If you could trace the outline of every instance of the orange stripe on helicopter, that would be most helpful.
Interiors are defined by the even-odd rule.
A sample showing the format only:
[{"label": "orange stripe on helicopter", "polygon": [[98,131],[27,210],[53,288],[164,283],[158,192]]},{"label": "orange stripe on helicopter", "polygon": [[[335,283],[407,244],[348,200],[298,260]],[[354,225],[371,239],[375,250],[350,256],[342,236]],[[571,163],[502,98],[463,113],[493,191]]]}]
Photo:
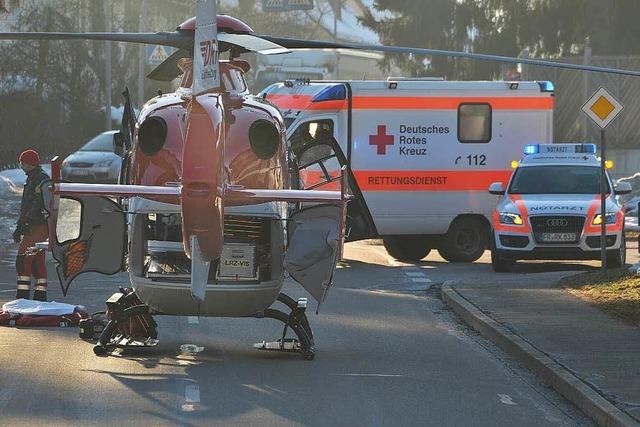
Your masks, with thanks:
[{"label": "orange stripe on helicopter", "polygon": [[361,170],[353,172],[361,191],[427,191],[431,192],[440,191],[487,191],[491,183],[500,181],[507,182],[512,172],[508,170],[497,170],[441,171],[390,171]]},{"label": "orange stripe on helicopter", "polygon": [[[462,103],[489,103],[494,110],[552,110],[554,105],[554,99],[550,97],[371,97],[357,96],[352,98],[352,108],[363,110],[375,109],[418,110],[456,110]],[[314,103],[312,101],[313,97],[309,95],[291,95],[276,94],[270,95],[265,98],[282,109],[309,110],[340,110],[345,109],[349,106],[346,100],[325,101]]]}]

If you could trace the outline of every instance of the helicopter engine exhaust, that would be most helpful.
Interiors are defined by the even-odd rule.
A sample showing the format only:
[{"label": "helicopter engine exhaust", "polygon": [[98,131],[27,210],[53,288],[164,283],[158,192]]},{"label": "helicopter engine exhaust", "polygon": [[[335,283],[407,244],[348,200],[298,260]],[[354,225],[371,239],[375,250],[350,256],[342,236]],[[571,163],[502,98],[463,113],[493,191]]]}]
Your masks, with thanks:
[{"label": "helicopter engine exhaust", "polygon": [[258,158],[265,160],[272,158],[276,153],[281,143],[281,138],[280,133],[273,123],[266,120],[258,120],[252,124],[249,130],[249,137],[251,148]]},{"label": "helicopter engine exhaust", "polygon": [[167,124],[163,118],[156,116],[151,116],[146,119],[140,124],[138,134],[138,144],[141,150],[145,155],[150,156],[155,154],[164,146],[167,136]]}]

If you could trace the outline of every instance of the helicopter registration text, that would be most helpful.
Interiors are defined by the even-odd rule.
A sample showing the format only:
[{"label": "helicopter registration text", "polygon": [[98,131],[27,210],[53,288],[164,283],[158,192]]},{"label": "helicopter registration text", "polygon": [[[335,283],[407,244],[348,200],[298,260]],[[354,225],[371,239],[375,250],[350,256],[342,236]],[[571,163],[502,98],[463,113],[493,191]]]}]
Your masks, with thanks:
[{"label": "helicopter registration text", "polygon": [[256,279],[255,259],[256,245],[240,243],[224,243],[220,259],[218,278],[223,279],[248,280]]}]

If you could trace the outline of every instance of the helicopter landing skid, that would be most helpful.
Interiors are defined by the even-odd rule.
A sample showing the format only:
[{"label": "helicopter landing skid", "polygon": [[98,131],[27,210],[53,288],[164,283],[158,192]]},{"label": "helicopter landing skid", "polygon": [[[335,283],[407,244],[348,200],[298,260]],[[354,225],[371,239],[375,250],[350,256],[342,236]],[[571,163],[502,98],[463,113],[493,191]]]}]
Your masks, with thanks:
[{"label": "helicopter landing skid", "polygon": [[137,350],[155,347],[159,342],[157,339],[149,338],[143,340],[135,339],[121,335],[117,335],[111,339],[111,341],[106,344],[98,345],[94,346],[94,353],[99,356],[106,355],[113,353],[115,349],[132,350]]},{"label": "helicopter landing skid", "polygon": [[[280,293],[277,300],[291,309],[291,313],[288,315],[280,310],[269,308],[255,317],[264,318],[269,318],[281,321],[284,325],[283,333],[279,340],[269,342],[265,341],[254,344],[254,348],[259,350],[268,351],[288,352],[299,353],[306,360],[312,360],[315,356],[314,340],[305,311],[307,306],[307,298],[300,298],[297,302],[284,293]],[[293,330],[298,338],[287,338],[286,336],[289,329]]]}]

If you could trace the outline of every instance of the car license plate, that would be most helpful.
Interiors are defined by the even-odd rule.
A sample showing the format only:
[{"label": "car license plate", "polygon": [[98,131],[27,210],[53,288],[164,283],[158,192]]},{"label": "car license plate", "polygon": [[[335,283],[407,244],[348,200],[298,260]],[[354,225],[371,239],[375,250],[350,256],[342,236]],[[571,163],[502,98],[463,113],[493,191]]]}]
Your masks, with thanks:
[{"label": "car license plate", "polygon": [[255,257],[256,249],[255,245],[234,243],[227,243],[223,245],[220,261],[218,278],[223,279],[230,279],[234,280],[245,279],[256,279]]},{"label": "car license plate", "polygon": [[574,242],[578,240],[576,233],[541,233],[540,237],[540,241],[545,242]]},{"label": "car license plate", "polygon": [[73,175],[80,176],[85,176],[89,175],[89,170],[85,169],[73,169],[72,172]]}]

